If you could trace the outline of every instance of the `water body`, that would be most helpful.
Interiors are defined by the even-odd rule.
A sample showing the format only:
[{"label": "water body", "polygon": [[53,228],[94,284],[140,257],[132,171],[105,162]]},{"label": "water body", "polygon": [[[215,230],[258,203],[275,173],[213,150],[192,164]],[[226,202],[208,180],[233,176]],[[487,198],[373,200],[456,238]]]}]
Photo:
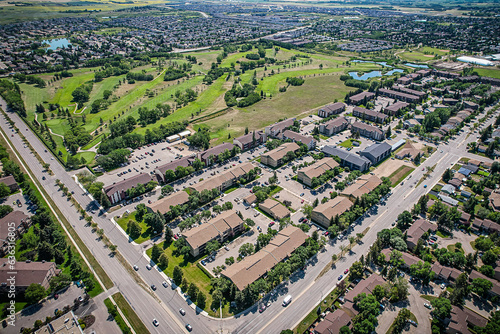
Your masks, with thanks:
[{"label": "water body", "polygon": [[427,65],[423,65],[410,63],[406,63],[403,65],[415,68],[428,68],[428,66]]},{"label": "water body", "polygon": [[[363,75],[359,76],[357,72],[349,72],[348,74],[354,79],[364,81],[369,79],[370,78],[378,77],[382,76],[382,71],[372,71],[370,72],[364,73]],[[386,76],[391,75],[395,73],[400,73],[404,72],[403,70],[399,69],[394,69],[390,71],[389,71],[384,74],[383,75]]]},{"label": "water body", "polygon": [[391,68],[394,66],[389,65],[385,62],[377,62],[361,60],[354,60],[351,62],[366,63],[373,63],[378,64],[382,66]]},{"label": "water body", "polygon": [[68,39],[64,38],[60,38],[62,39],[43,40],[42,42],[50,45],[49,46],[47,49],[51,50],[55,50],[58,48],[68,47],[71,44]]}]

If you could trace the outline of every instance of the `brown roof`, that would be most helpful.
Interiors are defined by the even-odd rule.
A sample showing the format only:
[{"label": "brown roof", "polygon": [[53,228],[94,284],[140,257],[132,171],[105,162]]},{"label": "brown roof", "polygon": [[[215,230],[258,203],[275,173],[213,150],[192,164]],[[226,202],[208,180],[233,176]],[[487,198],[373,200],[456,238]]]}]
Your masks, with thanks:
[{"label": "brown roof", "polygon": [[200,153],[200,158],[205,160],[212,156],[212,155],[217,157],[220,154],[228,150],[230,151],[234,146],[232,143],[224,143],[208,149]]},{"label": "brown roof", "polygon": [[406,102],[398,101],[397,102],[393,104],[386,107],[385,110],[387,110],[395,112],[399,111],[401,109],[405,108],[410,105]]},{"label": "brown roof", "polygon": [[271,158],[276,161],[281,159],[290,151],[296,152],[300,147],[295,143],[293,142],[291,143],[285,143],[274,149],[270,151],[263,154],[261,155],[263,156],[267,156]]},{"label": "brown roof", "polygon": [[384,120],[388,117],[386,114],[378,112],[377,111],[364,108],[360,107],[355,107],[352,111],[360,114],[364,114],[370,117],[377,118]]},{"label": "brown roof", "polygon": [[10,175],[0,178],[0,183],[4,183],[5,185],[9,186],[17,184],[14,177],[11,175]]},{"label": "brown roof", "polygon": [[[16,280],[15,281],[17,287],[26,287],[33,283],[40,284],[46,288],[49,288],[48,280],[53,276],[57,275],[60,271],[53,262],[18,262],[15,263]],[[7,258],[0,258],[0,284],[7,283],[9,278],[15,275],[10,273],[14,270],[11,269]]]},{"label": "brown roof", "polygon": [[358,312],[354,307],[354,298],[361,293],[365,293],[366,295],[371,294],[376,285],[382,285],[386,283],[386,280],[382,277],[376,274],[372,274],[372,275],[365,279],[360,281],[355,287],[346,294],[344,298],[347,302],[343,306],[349,309],[352,314],[356,315]]},{"label": "brown roof", "polygon": [[468,330],[467,326],[467,322],[466,321],[467,317],[464,311],[460,308],[452,304],[452,308],[450,314],[450,321],[448,325],[448,330],[450,330],[454,333],[468,334],[472,333]]},{"label": "brown roof", "polygon": [[253,165],[251,162],[244,162],[246,163],[239,164],[223,172],[219,175],[206,179],[189,187],[192,189],[200,192],[206,189],[211,190],[219,187],[226,182],[237,179],[243,176],[255,167]]},{"label": "brown roof", "polygon": [[261,131],[252,131],[254,132],[250,132],[247,134],[236,138],[233,140],[236,140],[242,144],[243,145],[248,144],[253,142],[254,137],[255,135],[255,140],[257,141],[265,134]]},{"label": "brown roof", "polygon": [[305,145],[308,145],[308,147],[310,143],[315,141],[315,139],[311,136],[305,136],[296,132],[289,130],[285,130],[283,134],[283,138],[290,139],[294,141],[295,142],[299,142]]},{"label": "brown roof", "polygon": [[154,203],[147,205],[154,212],[158,211],[162,214],[169,212],[172,206],[181,205],[187,203],[189,199],[189,195],[184,191],[179,191],[154,202]]},{"label": "brown roof", "polygon": [[340,126],[344,124],[349,124],[348,120],[344,117],[339,117],[334,119],[333,119],[325,123],[324,124],[325,128],[330,129],[330,128],[334,128]]},{"label": "brown roof", "polygon": [[5,240],[8,238],[9,228],[9,224],[14,223],[14,228],[16,229],[29,217],[21,211],[12,211],[4,217],[0,219],[0,242],[1,240]]},{"label": "brown roof", "polygon": [[416,246],[419,239],[423,236],[425,232],[431,230],[435,231],[437,228],[437,226],[423,219],[418,219],[411,225],[407,231],[407,243],[413,246]]},{"label": "brown roof", "polygon": [[414,147],[412,143],[409,141],[407,141],[403,147],[396,155],[397,158],[401,159],[408,156],[409,158],[413,160],[419,153],[422,154],[424,153],[420,150]]},{"label": "brown roof", "polygon": [[379,133],[379,134],[383,135],[383,131],[379,128],[375,126],[370,125],[365,123],[357,122],[357,121],[352,124],[352,127],[365,130],[366,131]]},{"label": "brown roof", "polygon": [[333,199],[321,204],[316,207],[313,211],[314,212],[324,215],[328,219],[330,219],[345,212],[351,208],[353,204],[347,197],[338,196]]},{"label": "brown roof", "polygon": [[375,96],[375,94],[371,92],[365,91],[358,94],[354,95],[349,98],[350,101],[356,103],[362,101],[365,97],[368,99],[370,99]]},{"label": "brown roof", "polygon": [[317,161],[311,165],[300,170],[299,171],[298,173],[304,173],[307,177],[311,179],[314,177],[318,177],[323,174],[326,170],[330,170],[340,165],[334,160],[335,159],[328,157],[326,157],[322,159]]},{"label": "brown roof", "polygon": [[265,201],[259,204],[259,207],[268,211],[272,213],[273,217],[278,220],[282,219],[289,215],[291,213],[290,212],[284,205],[277,201],[270,198],[267,198]]},{"label": "brown roof", "polygon": [[183,233],[186,240],[189,245],[194,249],[196,249],[220,235],[222,236],[224,233],[236,227],[241,224],[243,224],[243,220],[238,216],[234,210],[226,211],[215,218],[206,223],[193,228]]},{"label": "brown roof", "polygon": [[306,234],[298,228],[290,225],[282,230],[271,240],[269,244],[254,254],[246,257],[241,261],[230,266],[221,273],[228,278],[241,290],[265,274],[277,264],[289,256],[294,251],[304,243],[307,238]]},{"label": "brown roof", "polygon": [[334,312],[327,314],[325,318],[314,328],[314,332],[320,334],[338,334],[341,327],[346,326],[350,323],[351,319],[347,313],[340,309],[336,309]]},{"label": "brown roof", "polygon": [[374,190],[378,185],[382,184],[382,180],[378,177],[374,175],[365,175],[360,177],[352,184],[343,191],[341,195],[347,196],[360,197],[364,194],[366,194]]},{"label": "brown roof", "polygon": [[[424,262],[419,258],[409,253],[405,252],[401,252],[403,261],[407,267],[411,267],[410,266],[419,262]],[[391,260],[390,259],[390,254],[391,254],[393,250],[389,248],[385,248],[380,252],[385,255],[387,261]]]},{"label": "brown roof", "polygon": [[256,195],[252,193],[248,196],[244,198],[244,200],[247,204],[251,204],[255,203],[257,199]]},{"label": "brown roof", "polygon": [[106,195],[110,196],[117,192],[126,192],[127,190],[137,186],[139,184],[146,184],[152,180],[151,175],[144,173],[139,174],[134,176],[115,183],[104,188]]},{"label": "brown roof", "polygon": [[171,170],[175,171],[177,167],[181,166],[183,167],[187,167],[190,165],[192,158],[188,157],[183,157],[183,158],[176,160],[170,162],[156,167],[155,170],[156,170],[162,175],[164,175],[167,170]]}]

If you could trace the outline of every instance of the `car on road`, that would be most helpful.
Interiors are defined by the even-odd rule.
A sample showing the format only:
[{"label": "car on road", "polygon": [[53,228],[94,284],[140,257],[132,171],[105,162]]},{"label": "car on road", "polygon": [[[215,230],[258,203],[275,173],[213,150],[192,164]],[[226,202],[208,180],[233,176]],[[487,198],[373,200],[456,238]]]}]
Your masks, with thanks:
[{"label": "car on road", "polygon": [[149,264],[145,266],[147,267],[146,268],[149,270],[153,269],[152,268]]},{"label": "car on road", "polygon": [[432,309],[432,306],[430,304],[426,303],[424,303],[424,307],[429,308],[427,309]]},{"label": "car on road", "polygon": [[139,269],[140,268],[136,265],[133,266],[133,267],[135,271],[138,271]]},{"label": "car on road", "polygon": [[301,197],[304,196],[304,193],[301,193],[300,195]]},{"label": "car on road", "polygon": [[340,275],[338,278],[339,282],[343,277],[343,275]]},{"label": "car on road", "polygon": [[54,294],[54,298],[56,301],[59,297],[59,296],[56,292],[56,294]]},{"label": "car on road", "polygon": [[152,322],[155,327],[158,327],[159,325],[159,321],[158,323],[157,319],[154,318]]},{"label": "car on road", "polygon": [[165,281],[163,281],[162,284],[166,289],[168,287],[168,283]]},{"label": "car on road", "polygon": [[191,332],[193,328],[192,327],[190,324],[186,324],[186,329],[190,332]]},{"label": "car on road", "polygon": [[182,316],[184,316],[186,314],[185,310],[181,308],[179,311]]},{"label": "car on road", "polygon": [[153,283],[151,286],[151,289],[154,291],[156,291],[157,288],[156,287]]},{"label": "car on road", "polygon": [[46,180],[46,177],[44,176],[42,176],[42,180]]},{"label": "car on road", "polygon": [[427,185],[424,185],[424,188],[427,188]]}]

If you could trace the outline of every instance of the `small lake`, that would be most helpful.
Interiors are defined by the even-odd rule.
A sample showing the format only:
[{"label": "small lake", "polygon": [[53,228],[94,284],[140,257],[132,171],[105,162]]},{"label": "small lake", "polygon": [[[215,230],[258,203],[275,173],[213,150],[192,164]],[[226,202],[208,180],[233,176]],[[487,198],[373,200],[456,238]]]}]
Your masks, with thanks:
[{"label": "small lake", "polygon": [[[354,79],[364,81],[371,78],[378,77],[382,76],[382,72],[380,71],[370,71],[372,72],[363,73],[363,75],[359,76],[357,72],[349,72],[348,74]],[[399,69],[394,69],[392,70],[387,72],[383,74],[385,76],[391,75],[395,73],[400,73],[404,72],[403,70]]]},{"label": "small lake", "polygon": [[410,63],[406,63],[403,65],[415,68],[428,68],[428,66],[427,65],[423,65]]},{"label": "small lake", "polygon": [[68,39],[64,38],[60,38],[62,39],[43,40],[42,43],[47,44],[49,44],[49,47],[47,49],[51,50],[55,50],[58,48],[68,47],[71,44]]},{"label": "small lake", "polygon": [[366,63],[373,63],[386,67],[392,68],[394,66],[389,65],[385,62],[377,62],[361,60],[354,60],[351,62]]}]

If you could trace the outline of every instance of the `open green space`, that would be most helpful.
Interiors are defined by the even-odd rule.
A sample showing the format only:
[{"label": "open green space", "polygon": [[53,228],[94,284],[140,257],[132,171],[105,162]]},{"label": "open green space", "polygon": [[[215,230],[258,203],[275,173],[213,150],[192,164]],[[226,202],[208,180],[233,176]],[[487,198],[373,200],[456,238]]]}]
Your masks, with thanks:
[{"label": "open green space", "polygon": [[107,307],[108,311],[110,314],[114,313],[113,317],[121,331],[125,334],[126,333],[130,333],[130,329],[127,325],[122,317],[116,310],[116,306],[111,302],[110,298],[106,298],[104,301],[105,306]]},{"label": "open green space", "polygon": [[127,225],[129,221],[134,221],[138,223],[140,225],[141,229],[141,233],[139,237],[133,240],[137,243],[140,244],[150,239],[153,235],[154,234],[151,228],[152,227],[147,226],[143,221],[139,222],[137,221],[135,217],[136,213],[136,210],[128,215],[125,214],[121,217],[117,219],[115,218],[116,223],[125,231],[127,231]]},{"label": "open green space", "polygon": [[490,68],[480,67],[482,68],[475,67],[474,70],[476,72],[481,76],[493,77],[494,78],[500,79],[500,69],[492,67]]},{"label": "open green space", "polygon": [[392,187],[394,187],[404,180],[415,168],[404,165],[402,166],[401,166],[388,177],[391,181]]},{"label": "open green space", "polygon": [[354,146],[353,143],[354,142],[358,142],[359,144],[359,141],[357,140],[352,139],[348,139],[345,141],[338,145],[346,148],[352,148]]},{"label": "open green space", "polygon": [[[212,316],[217,316],[219,312],[218,309],[215,313],[209,308],[212,303],[211,288],[211,277],[201,269],[198,265],[200,258],[195,259],[190,256],[185,257],[183,256],[176,256],[173,254],[176,248],[173,242],[166,244],[164,242],[157,244],[163,249],[168,258],[168,266],[165,268],[160,268],[168,277],[173,277],[174,266],[178,266],[182,269],[184,276],[189,283],[193,283],[198,287],[199,291],[205,294],[206,298],[206,306],[205,310]],[[223,305],[223,316],[225,317],[231,315],[229,312],[229,303]],[[149,248],[146,252],[150,258],[152,253],[152,248]]]}]

